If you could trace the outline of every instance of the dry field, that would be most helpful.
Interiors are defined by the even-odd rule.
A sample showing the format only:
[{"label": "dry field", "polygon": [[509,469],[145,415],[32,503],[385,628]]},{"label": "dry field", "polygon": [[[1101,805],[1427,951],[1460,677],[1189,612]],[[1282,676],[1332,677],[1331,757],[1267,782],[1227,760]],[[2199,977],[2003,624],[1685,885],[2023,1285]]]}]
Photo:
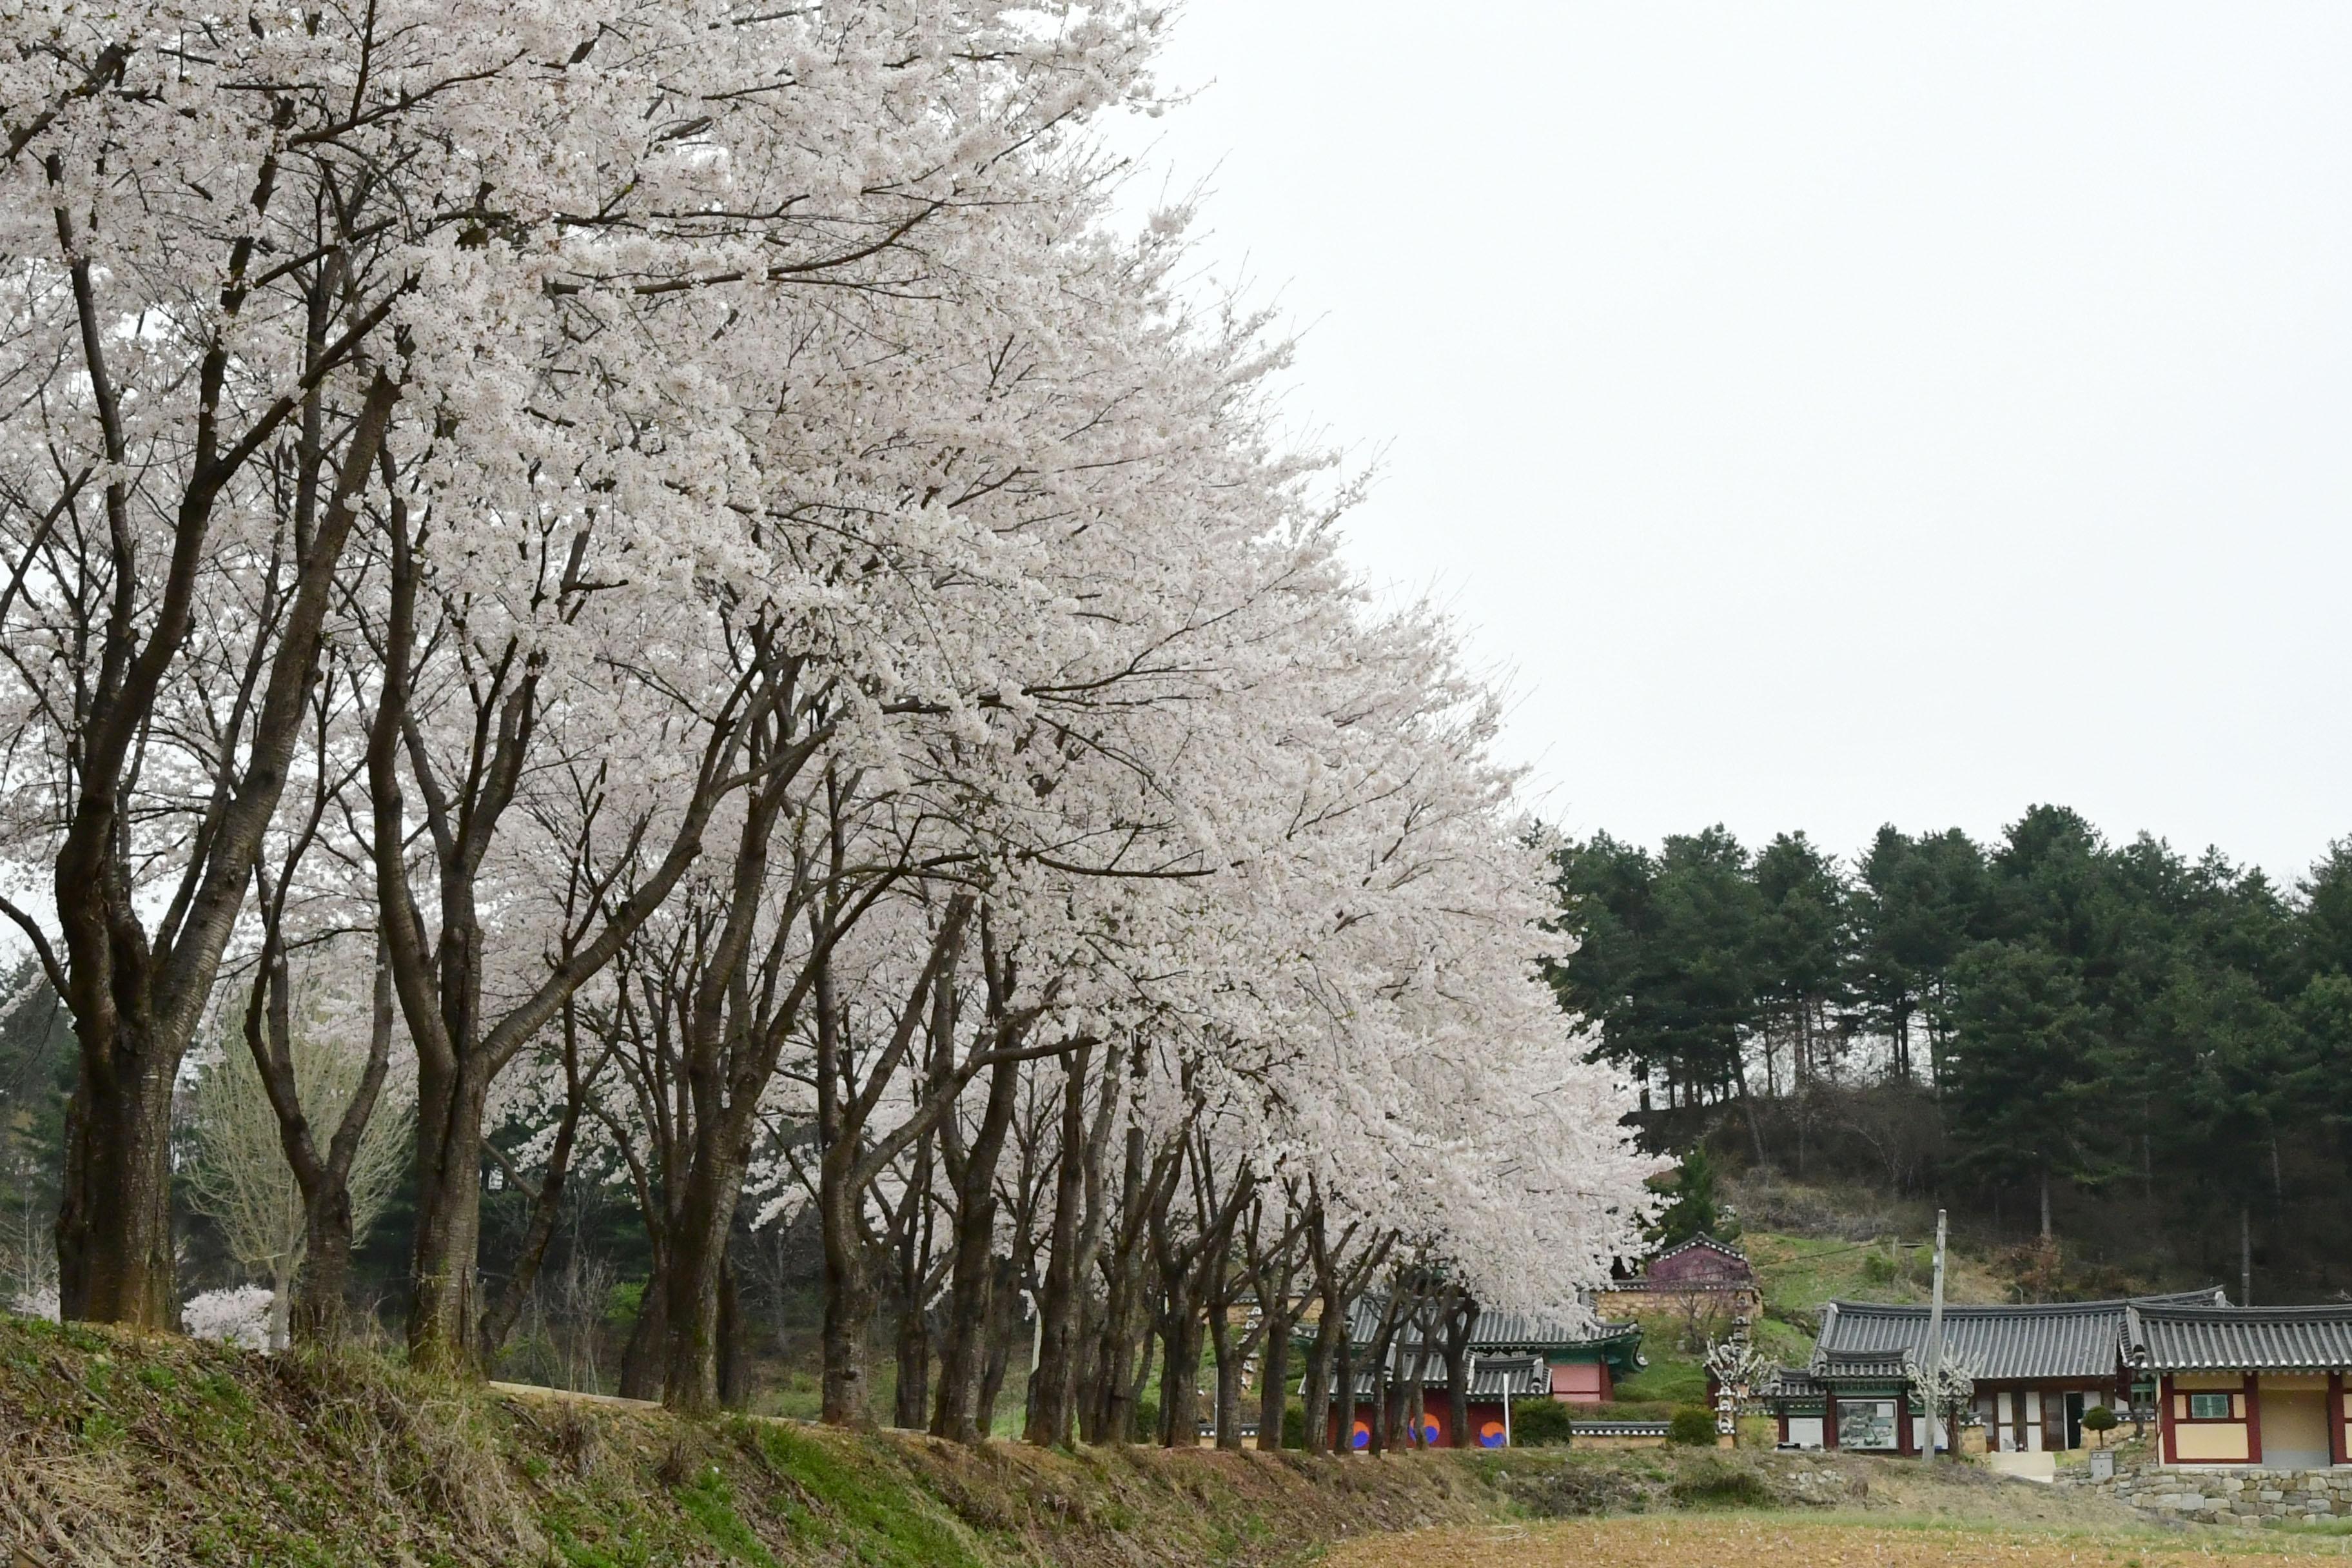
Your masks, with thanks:
[{"label": "dry field", "polygon": [[1580,1521],[1485,1528],[1450,1528],[1367,1539],[1336,1550],[1325,1561],[1328,1568],[1758,1568],[1787,1563],[1810,1568],[1936,1568],[1953,1563],[1996,1565],[2000,1568],[2182,1568],[2204,1559],[2255,1563],[2269,1559],[2345,1558],[2352,1542],[2342,1537],[2240,1536],[2213,1533],[2074,1533],[1927,1525],[1914,1526],[1804,1521],[1778,1516],[1685,1515]]}]

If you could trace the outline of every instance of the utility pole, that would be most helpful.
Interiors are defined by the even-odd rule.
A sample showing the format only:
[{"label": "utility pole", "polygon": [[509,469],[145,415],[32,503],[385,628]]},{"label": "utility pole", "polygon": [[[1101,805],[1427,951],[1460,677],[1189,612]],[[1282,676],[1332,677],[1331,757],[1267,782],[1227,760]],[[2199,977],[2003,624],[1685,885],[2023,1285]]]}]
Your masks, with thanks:
[{"label": "utility pole", "polygon": [[1944,1286],[1947,1238],[1947,1211],[1938,1209],[1933,1265],[1931,1304],[1924,1372],[1927,1435],[1923,1447],[1923,1458],[1932,1465],[1936,1456],[1940,1421],[1940,1388],[1942,1381]]}]

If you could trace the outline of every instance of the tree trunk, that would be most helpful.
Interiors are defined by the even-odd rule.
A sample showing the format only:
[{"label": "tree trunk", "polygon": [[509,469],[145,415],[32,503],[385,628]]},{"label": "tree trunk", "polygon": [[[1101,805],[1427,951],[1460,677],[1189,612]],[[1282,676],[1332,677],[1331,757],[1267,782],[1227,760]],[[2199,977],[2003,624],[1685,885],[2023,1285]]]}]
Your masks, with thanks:
[{"label": "tree trunk", "polygon": [[429,1373],[464,1375],[478,1371],[478,1275],[485,1084],[478,1083],[463,1065],[448,1068],[428,1061],[420,1063],[417,1141],[418,1206],[412,1258],[413,1298],[407,1332],[410,1364]]},{"label": "tree trunk", "polygon": [[820,1231],[824,1262],[823,1289],[821,1419],[832,1425],[860,1426],[867,1425],[868,1347],[878,1295],[871,1283],[855,1194],[849,1191],[847,1177],[855,1149],[846,1146],[826,1152],[821,1166],[818,1202]]},{"label": "tree trunk", "polygon": [[289,1311],[289,1332],[296,1342],[322,1345],[338,1343],[344,1331],[354,1229],[346,1183],[339,1182],[306,1205],[304,1253],[294,1277]]},{"label": "tree trunk", "polygon": [[1333,1355],[1339,1415],[1336,1439],[1339,1453],[1343,1457],[1351,1457],[1355,1450],[1353,1430],[1358,1419],[1357,1373],[1354,1363],[1352,1337],[1343,1331],[1338,1336]]},{"label": "tree trunk", "polygon": [[722,1255],[718,1305],[717,1389],[720,1407],[735,1411],[748,1408],[751,1393],[750,1360],[743,1341],[746,1326],[740,1300],[740,1283],[730,1251]]},{"label": "tree trunk", "polygon": [[[156,604],[154,623],[136,647],[127,615],[106,626],[101,690],[75,746],[70,818],[55,862],[52,892],[65,955],[37,942],[47,976],[73,1015],[81,1070],[67,1112],[60,1204],[56,1227],[62,1318],[119,1323],[149,1332],[169,1331],[175,1319],[170,1204],[172,1091],[241,909],[300,736],[339,564],[401,388],[381,370],[373,379],[338,467],[308,452],[302,477],[308,495],[331,469],[331,501],[307,531],[295,518],[296,568],[287,589],[276,652],[255,651],[254,675],[268,669],[248,736],[226,736],[215,811],[192,842],[180,886],[151,938],[128,863],[130,786],[143,733],[194,624],[195,579],[226,471],[202,473],[183,494],[163,577],[136,583]],[[84,365],[94,397],[110,408],[115,395],[104,364],[88,258],[68,263],[83,327]],[[114,560],[127,595],[142,567],[134,555]],[[110,521],[122,527],[123,486],[108,481]],[[115,461],[122,461],[119,433],[108,437]]]},{"label": "tree trunk", "polygon": [[896,1337],[898,1377],[892,1424],[900,1428],[921,1430],[927,1424],[929,1402],[930,1338],[927,1314],[920,1306],[909,1303],[900,1310]]},{"label": "tree trunk", "polygon": [[1199,1414],[1197,1394],[1204,1326],[1198,1308],[1184,1291],[1173,1288],[1168,1291],[1168,1306],[1160,1328],[1164,1357],[1160,1381],[1160,1443],[1166,1447],[1193,1447],[1198,1442]]},{"label": "tree trunk", "polygon": [[[1329,1451],[1329,1424],[1334,1376],[1345,1381],[1351,1373],[1344,1351],[1346,1307],[1326,1293],[1322,1298],[1320,1317],[1307,1357],[1302,1399],[1306,1451],[1313,1455]],[[1352,1422],[1352,1394],[1345,1393],[1346,1418],[1341,1426],[1341,1448],[1344,1453],[1347,1426]]]},{"label": "tree trunk", "polygon": [[1288,1394],[1288,1371],[1295,1316],[1286,1309],[1279,1313],[1269,1313],[1265,1319],[1260,1384],[1259,1449],[1273,1452],[1283,1447]]},{"label": "tree trunk", "polygon": [[938,1400],[932,1435],[973,1444],[982,1437],[977,1411],[982,1351],[992,1278],[992,1256],[996,1212],[994,1174],[1016,1103],[1021,1064],[1006,1059],[991,1068],[989,1093],[959,1184],[948,1314],[940,1349]]},{"label": "tree trunk", "polygon": [[1208,1310],[1207,1325],[1217,1364],[1214,1415],[1216,1428],[1215,1447],[1221,1450],[1240,1452],[1244,1447],[1239,1417],[1243,1355],[1233,1331],[1230,1304],[1219,1299]]},{"label": "tree trunk", "polygon": [[1148,1166],[1147,1135],[1139,1126],[1130,1125],[1126,1133],[1118,1233],[1111,1249],[1098,1352],[1102,1369],[1095,1442],[1121,1443],[1133,1440],[1132,1415],[1144,1384],[1144,1373],[1135,1371],[1139,1339],[1149,1344],[1150,1330],[1142,1320],[1149,1213],[1160,1200],[1157,1191],[1163,1168]]},{"label": "tree trunk", "polygon": [[743,1170],[731,1151],[709,1147],[707,1138],[687,1172],[678,1220],[671,1231],[665,1321],[664,1405],[685,1414],[706,1414],[718,1408],[721,1295],[734,1210],[740,1188]]},{"label": "tree trunk", "polygon": [[[173,1329],[173,1278],[170,1212],[169,1111],[179,1055],[153,1043],[83,1046],[83,1073],[69,1102],[66,1121],[66,1154],[57,1228],[61,1315],[68,1321],[115,1322],[153,1334]],[[106,1055],[109,1089],[95,1085],[88,1063],[93,1054]]]},{"label": "tree trunk", "polygon": [[[982,1438],[992,1435],[1014,1348],[1024,1338],[1020,1332],[1024,1318],[1019,1268],[1013,1258],[1000,1255],[994,1260],[988,1323],[976,1410],[976,1423]],[[1027,1381],[1034,1383],[1034,1367]]]},{"label": "tree trunk", "polygon": [[1374,1398],[1370,1448],[1374,1455],[1384,1454],[1392,1436],[1396,1413],[1392,1408],[1390,1374],[1393,1342],[1401,1325],[1397,1313],[1399,1295],[1393,1289],[1383,1309],[1379,1329],[1369,1347],[1367,1361],[1372,1374]]},{"label": "tree trunk", "polygon": [[1445,1320],[1444,1360],[1447,1376],[1447,1429],[1449,1444],[1456,1447],[1476,1447],[1468,1429],[1468,1404],[1470,1368],[1469,1348],[1479,1312],[1476,1302],[1465,1296],[1454,1304]]},{"label": "tree trunk", "polygon": [[2039,1181],[2040,1239],[2046,1244],[2053,1238],[2049,1171],[2045,1168],[2040,1173]]},{"label": "tree trunk", "polygon": [[1067,1442],[1072,1419],[1077,1324],[1078,1237],[1083,1217],[1087,1157],[1086,1076],[1093,1053],[1083,1046],[1066,1062],[1059,1151],[1046,1267],[1039,1297],[1038,1364],[1032,1372],[1029,1412],[1024,1439],[1038,1447]]}]

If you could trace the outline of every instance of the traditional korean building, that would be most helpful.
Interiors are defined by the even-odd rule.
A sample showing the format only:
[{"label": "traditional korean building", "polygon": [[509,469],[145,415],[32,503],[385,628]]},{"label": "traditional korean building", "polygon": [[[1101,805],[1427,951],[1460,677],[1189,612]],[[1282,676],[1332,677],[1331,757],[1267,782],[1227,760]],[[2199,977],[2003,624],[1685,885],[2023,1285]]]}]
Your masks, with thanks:
[{"label": "traditional korean building", "polygon": [[2352,1465],[2352,1303],[2309,1307],[2238,1308],[2135,1302],[2126,1310],[2123,1349],[2129,1369],[2156,1407],[2161,1460],[2169,1465],[2242,1467],[2291,1470]]},{"label": "traditional korean building", "polygon": [[1741,1249],[1703,1234],[1652,1258],[1634,1278],[1612,1283],[1597,1299],[1595,1309],[1605,1316],[1638,1316],[1664,1310],[1688,1315],[1720,1315],[1727,1322],[1737,1316],[1754,1320],[1762,1314],[1761,1287],[1748,1258]]},{"label": "traditional korean building", "polygon": [[[1419,1437],[1421,1446],[1433,1447],[1477,1447],[1491,1448],[1507,1447],[1511,1437],[1511,1403],[1547,1397],[1547,1365],[1535,1356],[1484,1357],[1474,1354],[1469,1373],[1467,1442],[1459,1441],[1448,1428],[1448,1384],[1442,1363],[1423,1370]],[[1379,1394],[1372,1372],[1357,1374],[1357,1416],[1347,1436],[1348,1445],[1358,1451],[1370,1447],[1371,1422]],[[1403,1380],[1410,1373],[1410,1365],[1393,1374],[1387,1388],[1390,1403],[1402,1417],[1409,1390]],[[1342,1415],[1335,1397],[1331,1417],[1331,1440],[1337,1445]]]},{"label": "traditional korean building", "polygon": [[[2210,1310],[2227,1301],[2217,1288],[2174,1296],[2021,1306],[1948,1306],[1944,1311],[1944,1356],[1973,1377],[1975,1411],[1991,1451],[2054,1452],[2084,1446],[2083,1416],[2102,1405],[2124,1414],[2133,1406],[2133,1377],[2123,1354],[2128,1312],[2136,1306]],[[1763,1397],[1779,1420],[1780,1441],[1787,1446],[1916,1455],[1924,1433],[1924,1408],[1916,1391],[1927,1348],[1929,1308],[1838,1301],[1826,1305],[1813,1356],[1804,1370],[1783,1370],[1767,1385]]]},{"label": "traditional korean building", "polygon": [[[1517,1313],[1482,1311],[1473,1326],[1469,1342],[1470,1410],[1468,1442],[1460,1444],[1445,1430],[1446,1372],[1441,1346],[1433,1342],[1423,1357],[1418,1327],[1409,1322],[1398,1329],[1391,1342],[1387,1381],[1391,1404],[1402,1416],[1417,1362],[1423,1390],[1423,1440],[1431,1446],[1504,1446],[1508,1440],[1508,1401],[1548,1397],[1570,1405],[1599,1405],[1613,1398],[1616,1381],[1646,1364],[1639,1351],[1643,1330],[1636,1322],[1601,1322],[1589,1333],[1563,1323]],[[1377,1300],[1360,1300],[1349,1315],[1360,1408],[1357,1428],[1344,1439],[1357,1447],[1369,1445],[1372,1402],[1377,1398],[1375,1369],[1367,1364],[1384,1305]],[[1341,1415],[1335,1380],[1331,1437],[1339,1443]]]}]

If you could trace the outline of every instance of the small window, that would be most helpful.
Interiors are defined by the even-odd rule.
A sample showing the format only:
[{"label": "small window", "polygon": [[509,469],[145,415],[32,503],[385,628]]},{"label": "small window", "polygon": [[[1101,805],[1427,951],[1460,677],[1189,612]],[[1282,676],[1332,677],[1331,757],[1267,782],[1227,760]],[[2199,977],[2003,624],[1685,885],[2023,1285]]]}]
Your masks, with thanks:
[{"label": "small window", "polygon": [[2231,1396],[2227,1394],[2190,1394],[2189,1398],[2189,1415],[2192,1420],[2226,1420],[2231,1417]]}]

